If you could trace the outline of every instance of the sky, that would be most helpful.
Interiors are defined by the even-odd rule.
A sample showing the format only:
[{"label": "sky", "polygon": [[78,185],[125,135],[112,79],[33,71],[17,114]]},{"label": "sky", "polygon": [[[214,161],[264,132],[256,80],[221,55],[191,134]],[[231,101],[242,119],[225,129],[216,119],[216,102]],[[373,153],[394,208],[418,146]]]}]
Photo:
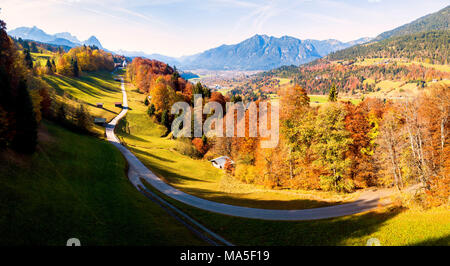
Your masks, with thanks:
[{"label": "sky", "polygon": [[9,30],[23,26],[31,27],[36,26],[51,34],[59,32],[69,32],[83,41],[94,34],[106,49],[113,50],[142,51],[150,54],[155,53],[176,57],[193,54],[225,44],[236,44],[256,34],[266,34],[270,36],[280,37],[286,35],[302,39],[337,39],[341,41],[349,41],[363,37],[373,37],[385,31],[402,25],[427,14],[435,12],[450,4],[450,0],[283,0],[0,0],[0,19],[5,21]]}]

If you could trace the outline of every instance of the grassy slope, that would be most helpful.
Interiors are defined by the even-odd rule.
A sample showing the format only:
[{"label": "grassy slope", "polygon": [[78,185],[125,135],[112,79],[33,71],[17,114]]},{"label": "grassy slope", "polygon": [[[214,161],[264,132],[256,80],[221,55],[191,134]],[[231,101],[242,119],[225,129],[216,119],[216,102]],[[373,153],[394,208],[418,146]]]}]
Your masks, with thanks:
[{"label": "grassy slope", "polygon": [[[309,99],[310,97],[310,102],[312,106],[315,106],[328,102],[328,95],[308,95]],[[358,104],[361,100],[362,99],[348,98],[339,98],[340,101],[349,101],[354,104]]]},{"label": "grassy slope", "polygon": [[[273,209],[301,209],[335,205],[349,198],[340,195],[325,201],[317,197],[317,193],[298,191],[291,192],[268,190],[249,185],[242,184],[225,177],[222,171],[215,168],[207,161],[193,159],[174,150],[177,145],[178,140],[172,140],[160,137],[165,130],[151,120],[146,113],[146,107],[143,103],[146,96],[133,91],[132,85],[127,85],[128,101],[131,109],[127,114],[126,118],[119,123],[117,132],[120,138],[137,157],[150,169],[170,184],[190,194],[219,202],[249,207]],[[329,193],[322,193],[324,197],[329,197]]]},{"label": "grassy slope", "polygon": [[[59,75],[47,75],[42,78],[57,91],[57,95],[56,96],[59,101],[63,101],[70,105],[75,106],[79,103],[66,98],[62,99],[61,95],[65,94],[80,101],[85,104],[91,114],[95,117],[102,117],[109,121],[119,114],[122,108],[115,107],[114,102],[122,102],[122,94],[120,88],[120,82],[115,81],[110,72],[96,72],[92,73],[83,73],[82,77],[78,78],[67,77]],[[100,127],[96,126],[95,129],[97,133],[103,133],[104,129]],[[104,103],[103,108],[97,108],[95,103]]]},{"label": "grassy slope", "polygon": [[125,174],[125,161],[117,149],[108,143],[89,136],[75,134],[50,123],[44,123],[46,133],[41,135],[38,151],[31,157],[14,156],[7,154],[2,156],[2,167],[0,167],[0,245],[65,245],[68,238],[75,237],[81,240],[82,245],[193,245],[204,244],[155,204],[137,192],[133,186],[129,183]]},{"label": "grassy slope", "polygon": [[266,221],[251,219],[246,219],[217,214],[191,207],[164,196],[147,185],[151,189],[162,197],[186,212],[212,230],[237,245],[291,245],[295,246],[310,245],[355,245],[364,246],[369,238],[378,238],[383,246],[404,245],[450,245],[450,217],[448,209],[435,209],[422,212],[418,211],[394,209],[386,209],[349,216],[322,220],[293,222],[277,221]]},{"label": "grassy slope", "polygon": [[[377,97],[397,97],[402,95],[405,96],[405,95],[410,96],[418,93],[420,90],[415,82],[411,83],[408,83],[404,80],[382,80],[377,83],[372,79],[364,79],[364,84],[370,83],[375,85],[376,92],[369,93],[365,94],[370,97],[374,96]],[[431,64],[427,63],[411,61],[405,61],[400,59],[390,58],[365,58],[356,62],[355,65],[366,66],[370,66],[379,64],[385,62],[391,64],[395,62],[398,65],[410,66],[411,65],[419,65],[431,69],[433,68],[439,71],[444,72],[450,72],[450,65]],[[439,83],[443,84],[447,84],[449,80],[444,80],[435,82],[432,80],[426,80],[426,86],[432,86]]]},{"label": "grassy slope", "polygon": [[53,54],[51,53],[52,52],[46,51],[42,53],[31,53],[32,58],[35,63],[38,62],[39,62],[41,66],[45,66],[47,62],[48,59],[52,60]]},{"label": "grassy slope", "polygon": [[[449,238],[450,232],[448,210],[435,210],[422,213],[413,211],[386,211],[318,221],[292,222],[273,222],[243,219],[215,214],[203,211],[172,201],[200,221],[236,244],[247,245],[364,245],[369,237],[378,237],[383,245],[424,244],[449,244]],[[289,199],[286,194],[278,195],[262,192],[258,193],[226,194],[215,191],[221,172],[218,172],[206,162],[191,159],[173,151],[176,141],[159,138],[163,130],[147,118],[145,114],[145,107],[142,103],[145,96],[128,90],[131,109],[122,125],[125,129],[127,120],[131,135],[122,132],[122,136],[130,147],[146,165],[157,173],[163,175],[175,185],[191,193],[207,197],[214,200],[242,205],[271,208],[283,206],[314,206],[314,202]],[[159,233],[160,244],[174,244],[174,234],[166,234],[168,228],[151,225],[155,229],[147,233],[151,235]],[[97,232],[102,243],[123,243],[140,244],[132,240],[122,239],[118,241],[103,238],[110,232],[123,229],[106,230],[107,226],[102,228],[107,232]],[[143,208],[152,208],[152,203],[138,194],[131,188],[129,197],[139,197],[137,204]],[[28,193],[18,192],[4,192],[0,194],[7,198],[12,197],[20,198]],[[32,224],[22,228],[33,228],[28,231],[35,231],[41,226]],[[122,226],[119,218],[112,219],[114,223]],[[53,195],[52,193],[39,193],[38,197]],[[156,213],[156,209],[150,211],[157,217],[165,215]],[[141,210],[136,210],[135,215],[144,215]],[[191,239],[182,234],[179,239]],[[66,235],[56,242],[66,241]],[[71,223],[79,224],[75,218]],[[66,195],[59,198],[66,201]],[[0,217],[9,217],[2,214]],[[189,191],[190,187],[196,189]],[[80,204],[70,204],[76,206]]]}]

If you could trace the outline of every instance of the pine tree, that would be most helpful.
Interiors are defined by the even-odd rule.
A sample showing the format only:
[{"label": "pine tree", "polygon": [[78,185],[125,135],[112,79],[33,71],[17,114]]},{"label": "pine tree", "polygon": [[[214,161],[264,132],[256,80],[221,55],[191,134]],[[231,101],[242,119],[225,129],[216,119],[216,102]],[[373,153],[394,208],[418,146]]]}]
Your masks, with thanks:
[{"label": "pine tree", "polygon": [[56,118],[58,122],[62,124],[66,123],[66,118],[67,112],[65,107],[64,104],[61,104],[59,108],[58,107],[57,116]]},{"label": "pine tree", "polygon": [[29,50],[30,48],[29,43],[26,41],[24,41],[22,45],[23,49],[25,50]]},{"label": "pine tree", "polygon": [[147,114],[150,116],[154,115],[155,111],[155,107],[154,104],[151,104],[147,111]]},{"label": "pine tree", "polygon": [[331,86],[329,94],[329,101],[332,102],[336,102],[338,98],[338,92],[335,84],[333,83]]},{"label": "pine tree", "polygon": [[78,62],[76,58],[72,58],[71,61],[71,70],[74,77],[79,77],[79,71]]},{"label": "pine tree", "polygon": [[170,127],[170,122],[168,112],[169,111],[165,110],[162,112],[161,119],[161,124],[165,126],[168,130]]},{"label": "pine tree", "polygon": [[38,53],[39,52],[35,42],[31,42],[31,46],[30,49],[32,53]]},{"label": "pine tree", "polygon": [[53,74],[53,66],[49,59],[48,58],[46,63],[47,73],[49,74]]},{"label": "pine tree", "polygon": [[29,50],[27,48],[25,51],[24,49],[25,57],[25,64],[27,68],[32,69],[33,67],[33,63],[31,55]]}]

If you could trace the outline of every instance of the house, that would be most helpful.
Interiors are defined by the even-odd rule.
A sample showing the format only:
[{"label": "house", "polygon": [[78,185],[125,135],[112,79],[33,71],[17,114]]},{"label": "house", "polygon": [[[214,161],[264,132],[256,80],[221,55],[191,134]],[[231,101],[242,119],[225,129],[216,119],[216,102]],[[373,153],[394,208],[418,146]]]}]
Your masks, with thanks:
[{"label": "house", "polygon": [[231,164],[234,164],[234,160],[233,162],[228,156],[223,156],[216,158],[210,161],[214,167],[221,169],[224,169],[225,165],[227,161],[230,161]]},{"label": "house", "polygon": [[106,118],[101,118],[98,117],[94,118],[94,123],[97,124],[105,124],[106,122]]},{"label": "house", "polygon": [[117,107],[121,108],[122,107],[122,103],[120,102],[115,102],[115,107]]},{"label": "house", "polygon": [[103,108],[103,103],[96,103],[96,107],[99,108]]},{"label": "house", "polygon": [[127,66],[127,62],[125,59],[122,64],[122,67],[126,68]]}]

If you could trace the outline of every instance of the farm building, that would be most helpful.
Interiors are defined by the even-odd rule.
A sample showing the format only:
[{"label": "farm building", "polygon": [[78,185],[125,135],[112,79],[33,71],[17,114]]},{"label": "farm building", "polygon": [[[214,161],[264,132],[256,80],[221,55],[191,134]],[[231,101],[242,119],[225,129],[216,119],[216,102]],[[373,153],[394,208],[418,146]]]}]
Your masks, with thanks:
[{"label": "farm building", "polygon": [[96,107],[99,108],[103,108],[103,103],[96,103]]},{"label": "farm building", "polygon": [[106,123],[106,118],[100,118],[96,117],[95,119],[94,117],[94,123],[97,124],[102,124]]},{"label": "farm building", "polygon": [[120,107],[121,108],[122,107],[122,103],[120,102],[115,102],[115,107]]},{"label": "farm building", "polygon": [[233,162],[228,156],[223,156],[216,158],[212,160],[211,161],[212,165],[217,168],[222,169],[224,169],[225,165],[227,161],[230,161],[231,164],[234,164],[234,160]]}]

